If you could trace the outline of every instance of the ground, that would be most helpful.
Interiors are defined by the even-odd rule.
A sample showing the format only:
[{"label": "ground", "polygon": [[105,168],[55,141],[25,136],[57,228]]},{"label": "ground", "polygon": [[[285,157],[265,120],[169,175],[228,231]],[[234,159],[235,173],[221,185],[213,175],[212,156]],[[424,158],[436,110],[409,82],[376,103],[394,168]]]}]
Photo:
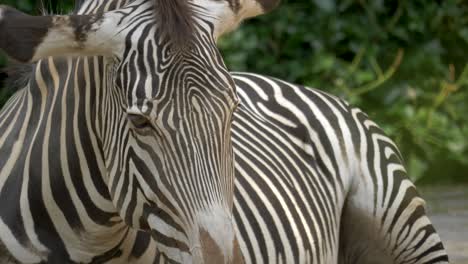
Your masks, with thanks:
[{"label": "ground", "polygon": [[468,264],[468,185],[455,186],[431,187],[421,188],[421,194],[427,202],[428,212],[429,216],[446,247],[452,264]]}]

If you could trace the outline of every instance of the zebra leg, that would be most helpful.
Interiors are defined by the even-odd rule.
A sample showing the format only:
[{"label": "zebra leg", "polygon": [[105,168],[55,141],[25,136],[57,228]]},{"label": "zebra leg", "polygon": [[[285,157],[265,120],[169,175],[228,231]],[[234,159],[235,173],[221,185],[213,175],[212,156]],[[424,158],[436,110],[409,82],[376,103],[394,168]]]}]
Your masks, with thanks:
[{"label": "zebra leg", "polygon": [[352,181],[342,213],[340,236],[340,244],[339,263],[434,263],[448,263],[448,258],[441,241],[425,212],[425,202],[418,194],[414,186],[408,178],[398,150],[392,141],[382,131],[377,125],[368,119],[366,115],[356,109],[354,116],[360,134],[359,141],[355,143],[359,159],[355,167],[354,179]]}]

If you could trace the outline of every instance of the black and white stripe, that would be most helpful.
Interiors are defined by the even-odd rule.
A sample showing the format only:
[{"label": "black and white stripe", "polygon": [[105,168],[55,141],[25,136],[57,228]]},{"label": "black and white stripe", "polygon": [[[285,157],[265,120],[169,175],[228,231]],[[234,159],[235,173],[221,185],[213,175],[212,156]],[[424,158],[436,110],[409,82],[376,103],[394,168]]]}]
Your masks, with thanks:
[{"label": "black and white stripe", "polygon": [[447,263],[448,259],[440,239],[424,212],[424,203],[407,177],[400,154],[394,144],[366,114],[335,97],[321,91],[294,85],[276,79],[248,73],[233,73],[241,103],[233,124],[233,140],[236,157],[236,187],[234,215],[236,220],[239,241],[246,263]]},{"label": "black and white stripe", "polygon": [[[91,21],[80,25],[78,17],[51,19],[54,28],[39,36],[43,43],[31,54],[19,54],[25,61],[54,52],[45,44],[64,27],[78,25],[72,36],[77,42],[65,49],[75,54],[91,43],[93,48],[83,53],[95,56],[98,32],[106,32],[105,38],[116,44],[120,38],[126,44],[109,52],[106,57],[50,58],[37,61],[27,87],[18,91],[0,112],[0,238],[12,255],[26,263],[158,263],[175,262],[238,263],[240,251],[246,263],[448,263],[447,257],[439,238],[424,212],[424,203],[407,177],[400,154],[391,140],[361,111],[328,94],[259,75],[227,72],[215,44],[217,36],[231,29],[241,18],[228,18],[224,22],[211,11],[226,5],[231,10],[222,14],[257,14],[260,7],[274,6],[273,1],[222,1],[212,1],[207,7],[190,1],[194,34],[185,42],[174,45],[161,28],[165,23],[154,19],[154,5],[148,1],[88,1],[82,1],[76,13],[86,15]],[[118,26],[114,36],[104,27]],[[22,14],[14,14],[23,23]],[[234,113],[239,99],[242,103]]]},{"label": "black and white stripe", "polygon": [[[29,24],[37,20],[47,26],[31,45],[31,53],[17,54],[2,44],[8,53],[24,61],[63,53],[99,55],[111,43],[105,58],[98,57],[59,59],[52,57],[38,61],[27,87],[19,92],[5,108],[0,125],[2,135],[0,150],[2,183],[0,191],[2,240],[15,257],[24,262],[91,262],[97,258],[124,262],[135,255],[132,250],[146,252],[143,261],[156,255],[155,244],[164,258],[179,262],[224,262],[235,261],[237,250],[232,212],[234,191],[234,160],[231,139],[231,124],[237,101],[234,83],[217,50],[214,37],[215,26],[207,15],[210,10],[191,2],[190,7],[193,17],[185,19],[191,23],[193,31],[180,43],[164,32],[171,22],[155,17],[155,8],[164,9],[168,18],[181,15],[168,2],[139,0],[112,6],[103,1],[91,7],[92,1],[84,2],[77,13],[82,15],[35,18],[7,8],[1,24],[8,45],[12,40],[11,21],[16,22],[25,33],[35,28]],[[142,238],[153,250],[137,245]],[[104,9],[105,13],[93,15],[92,10]],[[137,230],[148,232],[155,240],[149,238]]]}]

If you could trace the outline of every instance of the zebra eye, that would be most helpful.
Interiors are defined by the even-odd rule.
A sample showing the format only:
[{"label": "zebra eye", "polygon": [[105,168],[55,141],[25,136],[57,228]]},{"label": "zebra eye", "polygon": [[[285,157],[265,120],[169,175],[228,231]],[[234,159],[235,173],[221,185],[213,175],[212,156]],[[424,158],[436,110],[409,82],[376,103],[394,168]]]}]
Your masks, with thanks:
[{"label": "zebra eye", "polygon": [[130,121],[133,127],[137,129],[142,129],[147,128],[151,126],[150,120],[146,117],[142,115],[134,114],[128,114],[128,118]]}]

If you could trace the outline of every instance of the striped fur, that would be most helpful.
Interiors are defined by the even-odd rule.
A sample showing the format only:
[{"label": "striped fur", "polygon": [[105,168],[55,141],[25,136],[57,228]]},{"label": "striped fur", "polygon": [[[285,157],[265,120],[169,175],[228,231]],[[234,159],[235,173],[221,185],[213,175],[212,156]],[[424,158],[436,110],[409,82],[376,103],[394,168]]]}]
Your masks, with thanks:
[{"label": "striped fur", "polygon": [[[232,216],[234,189],[234,162],[231,138],[231,124],[237,100],[234,83],[222,60],[216,47],[212,24],[200,14],[208,11],[194,4],[190,4],[194,30],[183,45],[162,32],[168,22],[155,19],[154,8],[162,8],[163,2],[155,7],[153,1],[139,0],[124,5],[116,10],[97,15],[49,17],[52,22],[35,50],[33,59],[75,50],[84,54],[101,49],[94,39],[101,32],[110,37],[101,40],[103,45],[123,39],[124,45],[113,50],[107,58],[55,59],[51,57],[38,61],[28,87],[18,94],[13,104],[22,114],[15,125],[9,122],[9,106],[0,127],[5,129],[0,144],[1,160],[5,162],[0,169],[0,195],[5,196],[4,202],[16,196],[17,206],[3,207],[0,213],[4,223],[0,227],[5,232],[4,243],[23,262],[56,261],[90,262],[96,257],[128,259],[138,230],[150,232],[155,241],[145,238],[147,244],[157,243],[160,252],[167,258],[180,262],[230,263],[239,257]],[[12,10],[10,17],[22,22],[21,28],[30,29],[26,22],[37,19]],[[189,5],[184,0],[177,0],[181,5]],[[29,132],[18,135],[16,129]],[[172,12],[170,6],[164,11]],[[38,222],[45,224],[36,228]]]},{"label": "striped fur", "polygon": [[[201,258],[207,263],[238,262],[241,257],[248,263],[447,263],[448,259],[438,236],[424,212],[424,203],[407,177],[400,154],[394,144],[363,112],[328,94],[259,75],[227,72],[214,44],[216,35],[208,35],[216,26],[198,16],[196,34],[187,49],[172,50],[163,45],[150,45],[157,33],[151,18],[152,6],[134,2],[120,11],[123,20],[132,21],[127,28],[126,45],[121,58],[92,57],[73,59],[47,58],[36,63],[29,85],[16,93],[0,112],[0,238],[12,255],[24,263],[188,263]],[[78,12],[85,14],[116,9],[127,4],[123,1],[83,1]],[[200,248],[209,245],[216,254],[191,258]],[[234,205],[235,231],[231,225],[230,209]],[[208,9],[194,7],[194,13],[205,14]],[[243,104],[233,114],[238,96]],[[215,248],[230,243],[224,248]]]},{"label": "striped fur", "polygon": [[[364,113],[325,93],[296,86],[278,80],[256,75],[239,73],[233,75],[242,104],[236,113],[233,126],[233,140],[236,157],[236,186],[234,215],[241,249],[247,263],[371,263],[372,258],[378,256],[381,263],[446,263],[447,258],[439,238],[424,213],[424,204],[407,178],[400,155],[394,145]],[[23,90],[14,96],[1,114],[16,113],[10,118],[22,121],[27,115],[27,90]],[[154,251],[154,244],[142,233],[137,251],[149,252]],[[100,213],[83,214],[81,218],[89,218],[88,223],[98,222],[98,215],[106,215],[104,210]],[[85,133],[79,140],[71,138],[72,146],[77,146],[79,142],[87,142]],[[98,59],[93,59],[91,66],[97,68],[102,67]],[[101,72],[97,71],[90,76],[90,80],[97,80]],[[90,194],[92,189],[88,189],[80,194]],[[92,92],[86,84],[85,94]],[[104,233],[110,233],[109,229],[101,227]],[[63,185],[62,189],[74,189]],[[4,124],[11,124],[6,118]],[[93,98],[92,94],[83,98]],[[17,135],[11,130],[8,134]],[[1,153],[5,153],[3,145]]]},{"label": "striped fur", "polygon": [[447,263],[448,259],[440,239],[425,214],[424,203],[407,177],[400,154],[394,144],[366,114],[343,101],[321,91],[294,85],[275,79],[247,73],[234,73],[234,77],[242,104],[236,114],[233,126],[233,140],[236,157],[236,187],[234,215],[238,229],[238,235],[242,251],[247,263]]}]

